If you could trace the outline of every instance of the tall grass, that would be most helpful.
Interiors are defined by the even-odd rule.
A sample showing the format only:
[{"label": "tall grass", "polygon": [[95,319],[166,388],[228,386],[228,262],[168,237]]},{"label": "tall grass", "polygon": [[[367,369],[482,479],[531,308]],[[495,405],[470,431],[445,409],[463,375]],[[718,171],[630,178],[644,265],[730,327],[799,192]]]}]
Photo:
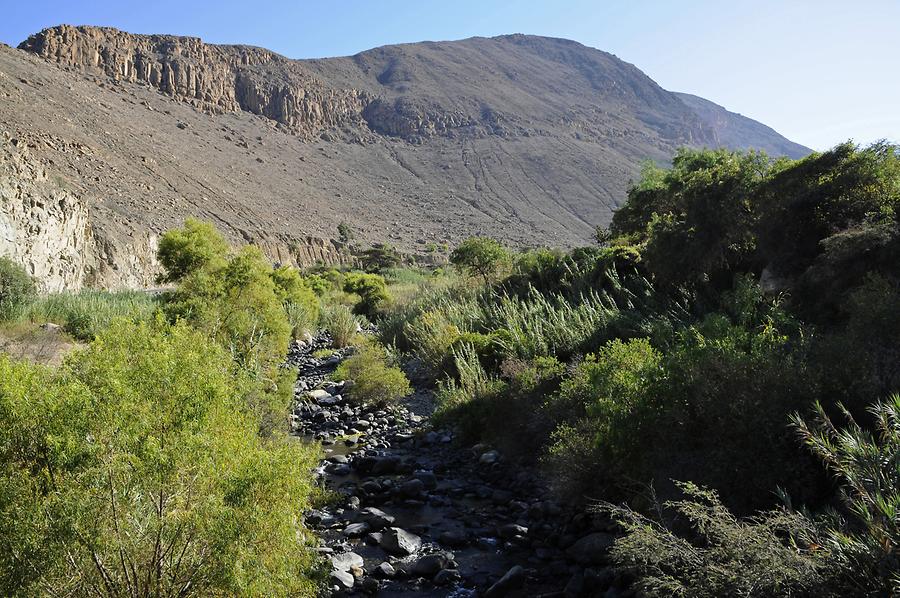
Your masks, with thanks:
[{"label": "tall grass", "polygon": [[360,322],[347,306],[343,305],[333,305],[322,311],[321,323],[327,332],[331,335],[333,344],[336,348],[340,348],[348,346],[352,343],[359,330]]},{"label": "tall grass", "polygon": [[124,318],[136,321],[150,319],[159,305],[159,298],[142,291],[117,291],[83,290],[78,292],[61,292],[39,297],[20,307],[12,320],[41,324],[51,322],[61,325],[65,331],[78,340],[91,340],[115,319]]}]

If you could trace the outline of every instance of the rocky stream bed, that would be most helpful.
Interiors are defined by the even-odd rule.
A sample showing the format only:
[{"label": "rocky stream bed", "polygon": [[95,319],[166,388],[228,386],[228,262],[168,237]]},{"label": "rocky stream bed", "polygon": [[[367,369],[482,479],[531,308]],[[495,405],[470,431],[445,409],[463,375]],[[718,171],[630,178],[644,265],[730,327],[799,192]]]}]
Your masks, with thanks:
[{"label": "rocky stream bed", "polygon": [[430,389],[420,388],[397,405],[381,407],[351,404],[341,395],[351,383],[328,378],[349,350],[340,350],[322,359],[313,353],[330,346],[330,338],[323,334],[292,346],[288,363],[299,370],[292,427],[298,438],[323,444],[325,457],[316,473],[337,497],[328,507],[307,513],[306,522],[321,538],[320,550],[331,560],[330,584],[333,596],[353,595],[453,597],[486,596],[570,597],[589,596],[616,598],[632,594],[606,563],[606,553],[614,538],[611,524],[601,517],[565,506],[554,499],[533,472],[485,445],[462,446],[449,429],[434,429],[429,422],[434,400]]}]

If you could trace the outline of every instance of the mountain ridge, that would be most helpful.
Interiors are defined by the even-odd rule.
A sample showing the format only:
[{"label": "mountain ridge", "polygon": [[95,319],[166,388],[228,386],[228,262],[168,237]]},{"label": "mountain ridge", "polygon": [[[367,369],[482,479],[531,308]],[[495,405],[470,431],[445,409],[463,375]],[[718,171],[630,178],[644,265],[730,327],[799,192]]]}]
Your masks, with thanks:
[{"label": "mountain ridge", "polygon": [[295,60],[252,46],[216,46],[191,37],[135,35],[109,28],[58,26],[34,35],[20,45],[24,50],[0,49],[0,121],[8,139],[26,143],[30,159],[67,187],[86,207],[90,232],[103,272],[80,277],[87,284],[109,286],[151,283],[154,266],[149,256],[139,260],[146,272],[127,278],[123,272],[129,243],[151,252],[155,236],[192,214],[215,222],[235,242],[258,242],[275,260],[300,262],[341,260],[341,249],[329,241],[341,221],[350,224],[359,243],[390,242],[415,253],[474,234],[491,235],[517,246],[549,245],[567,247],[589,242],[595,225],[606,223],[644,160],[666,162],[680,145],[772,148],[777,153],[807,153],[763,125],[734,124],[728,111],[696,111],[677,95],[663,89],[635,67],[607,53],[567,40],[520,35],[386,46],[339,58]]}]

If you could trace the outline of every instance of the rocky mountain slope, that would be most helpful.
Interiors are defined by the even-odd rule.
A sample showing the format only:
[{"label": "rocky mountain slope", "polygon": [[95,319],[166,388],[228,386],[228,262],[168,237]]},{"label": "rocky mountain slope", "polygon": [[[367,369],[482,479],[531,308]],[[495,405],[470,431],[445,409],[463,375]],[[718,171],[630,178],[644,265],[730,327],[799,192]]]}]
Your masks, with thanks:
[{"label": "rocky mountain slope", "polygon": [[[408,251],[423,251],[428,244],[453,243],[470,234],[491,234],[514,244],[569,246],[587,241],[596,225],[606,223],[643,160],[666,161],[680,145],[760,148],[777,155],[799,156],[809,152],[766,127],[701,99],[665,91],[639,70],[609,54],[570,41],[521,35],[383,47],[345,58],[294,61],[257,47],[208,45],[195,38],[135,35],[107,28],[59,26],[33,35],[17,49],[0,46],[0,201],[4,215],[18,212],[25,203],[57,205],[58,193],[66,193],[66,219],[85,223],[66,230],[81,257],[60,268],[46,252],[18,251],[34,271],[54,278],[50,286],[74,285],[133,286],[151,283],[155,267],[151,255],[157,234],[193,215],[213,221],[233,239],[258,242],[275,260],[302,263],[343,260],[341,249],[331,240],[340,221],[348,222],[361,244],[387,240]],[[41,228],[42,212],[0,221],[7,245],[28,232],[25,221]],[[23,161],[46,176],[40,181],[21,169]]]}]

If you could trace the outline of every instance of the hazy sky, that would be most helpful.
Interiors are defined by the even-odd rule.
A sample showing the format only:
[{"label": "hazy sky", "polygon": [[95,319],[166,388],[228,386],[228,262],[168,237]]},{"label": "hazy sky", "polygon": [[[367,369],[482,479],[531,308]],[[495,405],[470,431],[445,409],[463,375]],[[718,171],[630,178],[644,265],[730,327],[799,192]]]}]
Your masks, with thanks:
[{"label": "hazy sky", "polygon": [[82,1],[0,0],[0,41],[16,46],[31,33],[58,23],[105,25],[141,33],[167,33],[199,36],[212,43],[244,43],[263,46],[295,58],[346,55],[383,44],[517,33],[526,33],[569,38],[612,53],[636,65],[666,89],[694,93],[773,127],[790,139],[820,150],[850,138],[863,144],[883,137],[900,142],[900,0],[679,0],[551,1],[525,0],[430,0],[236,1],[199,2],[164,0],[137,3],[125,0]]}]

